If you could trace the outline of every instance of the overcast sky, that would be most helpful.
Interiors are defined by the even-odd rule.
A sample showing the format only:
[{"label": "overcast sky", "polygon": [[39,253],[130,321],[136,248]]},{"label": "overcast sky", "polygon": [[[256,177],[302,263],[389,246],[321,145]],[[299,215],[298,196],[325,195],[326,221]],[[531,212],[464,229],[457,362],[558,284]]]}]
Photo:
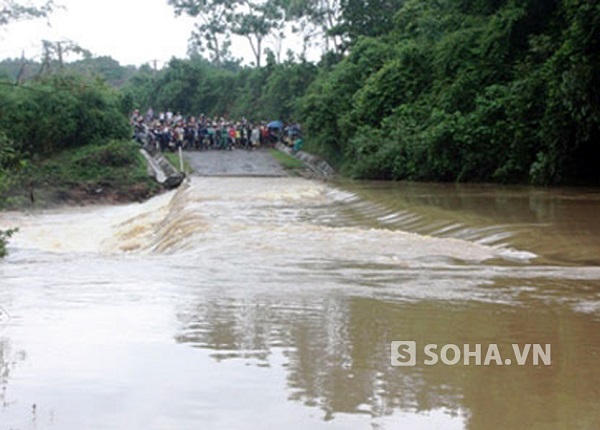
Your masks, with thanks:
[{"label": "overcast sky", "polygon": [[[138,65],[158,59],[159,66],[173,57],[182,58],[186,57],[188,39],[193,27],[193,20],[185,16],[175,17],[174,9],[167,4],[167,0],[56,0],[66,8],[55,12],[47,20],[41,19],[10,24],[0,29],[0,58],[19,57],[24,49],[26,58],[39,59],[41,51],[41,40],[45,39],[53,41],[70,40],[89,50],[96,56],[109,55],[124,65],[132,64]],[[250,59],[249,50],[246,40],[237,40],[233,46],[234,56]]]}]

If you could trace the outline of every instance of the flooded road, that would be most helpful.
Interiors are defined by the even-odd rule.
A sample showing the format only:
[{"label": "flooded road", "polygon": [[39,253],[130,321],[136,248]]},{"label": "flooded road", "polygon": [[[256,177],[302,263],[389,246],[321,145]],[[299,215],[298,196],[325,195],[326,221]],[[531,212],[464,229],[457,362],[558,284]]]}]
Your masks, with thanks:
[{"label": "flooded road", "polygon": [[[195,177],[181,189],[140,205],[64,209],[35,215],[2,214],[0,226],[21,226],[0,268],[0,429],[366,429],[600,429],[600,222],[600,190],[555,190],[505,187],[351,182],[329,184],[297,178]],[[497,345],[504,360],[487,364],[424,364],[424,345],[478,345]],[[511,346],[551,345],[551,363],[517,365]],[[418,349],[415,366],[391,366],[390,342],[415,341]],[[504,358],[512,356],[514,363],[506,366]]]},{"label": "flooded road", "polygon": [[268,151],[262,150],[255,150],[251,151],[243,150],[233,150],[231,151],[190,151],[186,152],[185,156],[196,176],[225,176],[232,177],[236,176],[249,177],[280,177],[287,176],[287,174],[280,164],[272,157]]}]

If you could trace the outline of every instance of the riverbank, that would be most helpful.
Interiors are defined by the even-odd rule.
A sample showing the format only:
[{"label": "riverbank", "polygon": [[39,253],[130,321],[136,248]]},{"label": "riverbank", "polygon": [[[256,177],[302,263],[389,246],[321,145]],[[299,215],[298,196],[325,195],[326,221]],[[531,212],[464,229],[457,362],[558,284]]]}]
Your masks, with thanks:
[{"label": "riverbank", "polygon": [[[334,169],[324,158],[304,151],[300,151],[294,152],[290,147],[278,142],[276,149],[281,156],[275,158],[280,158],[284,166],[288,165],[290,170],[297,172],[301,172],[301,175],[307,177],[314,177],[325,180],[333,178],[336,173]],[[287,159],[289,161],[283,161]]]},{"label": "riverbank", "polygon": [[165,188],[149,176],[146,160],[140,153],[138,145],[132,142],[117,140],[113,140],[100,144],[92,144],[77,148],[66,150],[42,160],[31,161],[19,171],[13,173],[7,188],[0,197],[1,208],[13,210],[42,209],[66,205],[105,204],[143,201],[162,192]]}]

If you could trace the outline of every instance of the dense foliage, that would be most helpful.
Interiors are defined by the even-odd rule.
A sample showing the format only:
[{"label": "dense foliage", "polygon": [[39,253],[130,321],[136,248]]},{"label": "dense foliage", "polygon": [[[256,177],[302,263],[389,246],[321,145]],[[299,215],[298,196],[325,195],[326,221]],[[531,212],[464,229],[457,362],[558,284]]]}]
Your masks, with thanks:
[{"label": "dense foliage", "polygon": [[[340,0],[338,22],[327,31],[344,42],[325,55],[318,66],[291,57],[279,64],[270,52],[264,68],[242,68],[234,63],[216,66],[203,59],[174,60],[158,74],[147,66],[131,79],[125,89],[129,102],[138,106],[177,110],[196,115],[200,113],[267,119],[297,120],[304,125],[311,150],[320,152],[355,178],[455,181],[484,181],[543,184],[578,183],[600,183],[600,57],[600,3],[584,0],[386,0],[363,2]],[[311,16],[309,7],[323,7],[318,0],[281,1],[279,5],[299,15]]]},{"label": "dense foliage", "polygon": [[82,146],[103,139],[129,137],[130,131],[121,96],[101,81],[87,79],[78,75],[60,74],[45,77],[22,86],[14,85],[7,81],[0,82],[0,129],[12,143],[12,150],[20,153],[28,158],[47,155],[69,147]]},{"label": "dense foliage", "polygon": [[572,0],[481,1],[433,1],[409,0],[402,3],[394,16],[394,29],[378,37],[357,36],[349,55],[331,70],[320,74],[301,102],[301,115],[314,141],[343,164],[351,175],[364,178],[464,181],[528,182],[542,184],[587,181],[600,182],[600,147],[598,134],[600,119],[600,63],[599,53],[600,5],[596,2]]},{"label": "dense foliage", "polygon": [[267,66],[260,68],[243,68],[233,65],[229,68],[219,67],[199,57],[188,60],[173,59],[166,68],[156,72],[148,67],[142,67],[123,89],[124,99],[133,106],[144,108],[152,107],[156,112],[160,110],[170,110],[188,115],[215,115],[236,118],[244,117],[255,120],[279,118],[285,120],[292,120],[295,116],[296,104],[317,75],[317,66],[307,62],[295,62],[291,58],[278,65],[271,54],[267,59]]},{"label": "dense foliage", "polygon": [[[131,130],[127,118],[127,106],[121,95],[101,81],[67,73],[61,73],[42,77],[20,86],[6,80],[0,80],[0,207],[21,207],[25,204],[47,205],[60,201],[83,201],[92,195],[97,199],[111,193],[113,200],[121,198],[120,194],[125,190],[135,192],[134,199],[149,195],[154,191],[136,145],[129,142]],[[0,257],[5,252],[6,242],[12,231],[0,231]],[[123,139],[116,142],[110,139]]]}]

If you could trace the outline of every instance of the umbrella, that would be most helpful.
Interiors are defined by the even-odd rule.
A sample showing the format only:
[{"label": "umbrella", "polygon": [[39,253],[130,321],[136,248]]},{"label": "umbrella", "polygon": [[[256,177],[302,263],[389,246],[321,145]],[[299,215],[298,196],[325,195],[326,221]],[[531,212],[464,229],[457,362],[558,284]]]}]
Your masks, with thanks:
[{"label": "umbrella", "polygon": [[269,128],[281,129],[283,128],[283,124],[281,121],[277,120],[276,121],[272,121],[266,126]]}]

